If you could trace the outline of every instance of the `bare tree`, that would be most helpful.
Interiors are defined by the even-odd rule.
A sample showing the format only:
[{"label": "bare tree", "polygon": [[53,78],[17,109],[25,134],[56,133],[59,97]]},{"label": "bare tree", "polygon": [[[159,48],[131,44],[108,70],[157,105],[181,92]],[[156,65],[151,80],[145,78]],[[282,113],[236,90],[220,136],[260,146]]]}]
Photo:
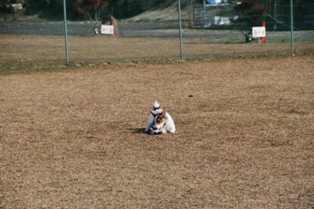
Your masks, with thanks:
[{"label": "bare tree", "polygon": [[263,6],[259,5],[260,1],[261,0],[242,0],[234,6],[234,10],[238,12],[238,17],[235,19],[229,19],[231,23],[235,24],[236,25],[243,23],[244,23],[246,27],[246,28],[245,32],[241,31],[245,37],[246,38],[246,42],[250,42],[251,40],[251,31],[253,26],[261,26],[263,22],[264,20],[265,22],[265,16],[267,8]]},{"label": "bare tree", "polygon": [[[79,0],[73,3],[73,5],[74,10],[75,10],[79,16],[89,19],[92,23],[93,25],[93,29],[95,34],[99,34],[99,28],[103,19],[104,18],[109,16],[109,14],[107,11],[108,5],[108,1],[102,0]],[[103,15],[104,12],[107,15]]]}]

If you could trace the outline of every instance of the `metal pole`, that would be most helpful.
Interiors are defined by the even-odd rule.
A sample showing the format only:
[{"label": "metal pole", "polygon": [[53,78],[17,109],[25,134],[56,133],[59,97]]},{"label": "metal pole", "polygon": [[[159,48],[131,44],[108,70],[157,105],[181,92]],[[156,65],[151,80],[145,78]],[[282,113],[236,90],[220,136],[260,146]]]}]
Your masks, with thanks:
[{"label": "metal pole", "polygon": [[180,59],[183,60],[183,51],[182,36],[182,30],[181,15],[181,0],[178,0],[178,14],[179,24],[179,28],[180,44]]},{"label": "metal pole", "polygon": [[291,53],[294,53],[294,34],[293,29],[294,31],[293,26],[294,28],[293,17],[293,2],[294,1],[290,0],[290,11],[291,23],[291,27],[290,25],[291,29]]},{"label": "metal pole", "polygon": [[203,0],[203,16],[204,22],[203,26],[205,26],[206,22],[206,4],[205,0]]},{"label": "metal pole", "polygon": [[67,29],[67,25],[66,10],[66,0],[63,0],[64,14],[64,27],[65,39],[65,43],[66,59],[66,64],[67,66],[69,61],[68,54],[68,44]]},{"label": "metal pole", "polygon": [[277,28],[277,4],[276,0],[274,2],[274,21],[275,19],[274,30],[278,29]]}]

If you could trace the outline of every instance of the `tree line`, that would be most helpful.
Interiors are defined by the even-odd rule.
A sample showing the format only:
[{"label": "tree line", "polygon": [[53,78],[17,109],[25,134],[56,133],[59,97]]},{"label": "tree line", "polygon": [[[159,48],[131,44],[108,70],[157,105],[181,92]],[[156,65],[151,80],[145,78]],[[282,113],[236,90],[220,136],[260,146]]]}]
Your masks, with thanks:
[{"label": "tree line", "polygon": [[[128,18],[139,14],[145,11],[152,9],[166,6],[178,0],[106,0],[108,3],[107,12],[116,18],[121,19]],[[26,14],[30,14],[28,15],[39,13],[44,16],[55,17],[62,17],[63,13],[63,0],[0,0],[0,7],[4,10],[8,4],[21,3],[25,9]],[[74,5],[78,3],[85,4],[89,2],[93,2],[94,0],[66,0],[68,19],[75,19],[79,17],[76,10]]]}]

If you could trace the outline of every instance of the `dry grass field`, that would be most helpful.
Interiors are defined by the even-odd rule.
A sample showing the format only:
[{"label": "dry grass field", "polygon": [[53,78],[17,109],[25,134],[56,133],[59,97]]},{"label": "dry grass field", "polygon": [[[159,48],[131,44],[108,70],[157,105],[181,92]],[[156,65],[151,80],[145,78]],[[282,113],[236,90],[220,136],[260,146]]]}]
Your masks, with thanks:
[{"label": "dry grass field", "polygon": [[[156,64],[124,64],[44,69],[6,70],[0,72],[0,208],[210,208],[305,208],[314,208],[314,55],[307,56],[251,58]],[[154,100],[158,100],[169,112],[175,121],[177,129],[176,134],[150,135],[142,133]]]},{"label": "dry grass field", "polygon": [[[136,38],[122,37],[100,36],[69,36],[68,40],[69,60],[69,65],[89,64],[91,63],[96,64],[107,62],[116,63],[136,61],[144,61],[163,62],[168,59],[177,60],[180,58],[180,43],[178,38]],[[4,35],[0,34],[0,71],[2,66],[31,65],[41,66],[49,64],[56,65],[65,65],[65,41],[63,36],[38,36],[16,35]],[[183,39],[183,52],[185,60],[192,60],[224,58],[264,56],[290,55],[291,51],[290,43],[286,41],[275,42],[270,40],[268,43],[246,43],[242,40],[232,40],[228,41],[204,39],[205,40],[195,39]],[[314,52],[314,42],[295,42],[295,52],[298,54],[309,54]]]}]

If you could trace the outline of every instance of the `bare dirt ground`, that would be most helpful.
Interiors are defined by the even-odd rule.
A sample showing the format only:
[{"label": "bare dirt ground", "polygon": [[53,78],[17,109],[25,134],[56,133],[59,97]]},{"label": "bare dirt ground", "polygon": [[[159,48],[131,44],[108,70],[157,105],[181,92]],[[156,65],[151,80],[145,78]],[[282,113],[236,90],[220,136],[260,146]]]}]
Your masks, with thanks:
[{"label": "bare dirt ground", "polygon": [[[86,67],[53,68],[20,70],[8,69],[0,71],[0,208],[264,208],[314,208],[314,125],[314,86],[313,55],[276,58],[269,57],[159,64],[97,65]],[[157,99],[165,107],[174,119],[178,130],[174,135],[148,135],[141,133],[146,124],[152,102]]]}]

